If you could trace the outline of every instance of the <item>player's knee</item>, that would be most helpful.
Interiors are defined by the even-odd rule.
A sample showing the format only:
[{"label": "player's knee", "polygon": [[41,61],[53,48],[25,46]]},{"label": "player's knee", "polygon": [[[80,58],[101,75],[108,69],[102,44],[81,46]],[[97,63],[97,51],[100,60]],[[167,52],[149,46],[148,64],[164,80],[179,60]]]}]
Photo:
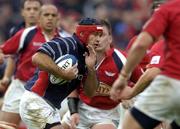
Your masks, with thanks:
[{"label": "player's knee", "polygon": [[17,125],[13,123],[3,122],[5,121],[0,121],[0,129],[17,129]]}]

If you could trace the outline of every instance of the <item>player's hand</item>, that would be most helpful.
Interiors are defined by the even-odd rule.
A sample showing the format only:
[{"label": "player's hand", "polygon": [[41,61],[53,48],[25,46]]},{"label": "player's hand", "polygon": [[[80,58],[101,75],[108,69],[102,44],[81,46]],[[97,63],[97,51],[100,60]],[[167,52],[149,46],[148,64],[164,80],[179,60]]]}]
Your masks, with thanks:
[{"label": "player's hand", "polygon": [[10,81],[10,79],[6,77],[3,77],[2,81],[1,79],[0,82],[0,92],[3,93],[5,92],[9,85]]},{"label": "player's hand", "polygon": [[134,98],[133,93],[133,88],[129,87],[130,86],[125,86],[124,88],[119,95],[119,99],[127,100],[128,98],[128,100],[132,98],[133,96]]},{"label": "player's hand", "polygon": [[61,77],[66,80],[71,80],[77,78],[78,74],[78,71],[79,73],[77,66],[78,66],[77,62],[75,65],[63,71],[64,72],[62,76]]},{"label": "player's hand", "polygon": [[119,102],[120,98],[121,100],[120,95],[121,93],[127,84],[127,78],[126,78],[123,76],[119,75],[119,76],[113,84],[111,89],[110,92],[110,98],[115,101],[118,102]]},{"label": "player's hand", "polygon": [[89,45],[87,46],[89,53],[85,53],[85,62],[87,66],[89,69],[93,69],[96,63],[97,58],[96,57],[96,53],[93,47],[91,46],[93,45]]},{"label": "player's hand", "polygon": [[71,127],[70,128],[72,129],[76,129],[77,124],[79,123],[80,117],[78,113],[75,113],[71,115]]}]

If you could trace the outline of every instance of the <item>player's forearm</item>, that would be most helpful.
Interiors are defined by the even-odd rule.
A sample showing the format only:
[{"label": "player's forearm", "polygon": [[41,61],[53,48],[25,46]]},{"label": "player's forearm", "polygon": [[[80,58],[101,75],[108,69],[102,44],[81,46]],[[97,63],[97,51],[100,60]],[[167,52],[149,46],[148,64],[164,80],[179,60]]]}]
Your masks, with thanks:
[{"label": "player's forearm", "polygon": [[127,61],[127,62],[123,68],[122,71],[122,75],[126,76],[126,75],[128,76],[138,64],[142,59],[144,56],[146,52],[146,49],[150,46],[153,41],[153,39],[150,34],[149,34],[145,32],[144,32],[140,34],[133,45],[128,54]]},{"label": "player's forearm", "polygon": [[156,77],[154,76],[157,76],[161,71],[159,68],[155,67],[154,68],[150,68],[146,70],[142,76],[140,78],[133,88],[132,97],[136,96],[137,95],[146,89],[154,78]]},{"label": "player's forearm", "polygon": [[8,78],[10,80],[13,75],[15,68],[15,62],[13,58],[14,57],[8,57],[7,60],[7,65],[5,70],[4,77]]},{"label": "player's forearm", "polygon": [[62,69],[59,68],[49,56],[43,53],[39,52],[37,52],[37,53],[33,55],[32,60],[33,63],[40,69],[48,72],[49,73],[50,73],[56,76],[56,77],[60,77],[63,78],[63,74],[64,74]]},{"label": "player's forearm", "polygon": [[85,94],[90,97],[92,97],[95,93],[98,87],[99,83],[96,75],[96,71],[94,67],[93,69],[88,69],[88,74],[86,79],[83,85],[85,86],[83,86],[84,88]]}]

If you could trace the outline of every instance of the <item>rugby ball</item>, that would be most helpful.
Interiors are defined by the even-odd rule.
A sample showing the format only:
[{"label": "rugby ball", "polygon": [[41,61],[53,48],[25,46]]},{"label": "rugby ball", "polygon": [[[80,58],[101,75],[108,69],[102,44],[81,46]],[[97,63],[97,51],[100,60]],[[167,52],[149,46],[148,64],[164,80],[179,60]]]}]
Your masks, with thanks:
[{"label": "rugby ball", "polygon": [[[60,68],[65,70],[71,67],[77,63],[78,63],[78,61],[76,57],[73,55],[68,54],[64,55],[58,58],[55,62]],[[60,85],[65,83],[68,81],[61,78],[58,78],[55,76],[51,74],[50,77],[50,82],[53,84],[60,84]]]}]

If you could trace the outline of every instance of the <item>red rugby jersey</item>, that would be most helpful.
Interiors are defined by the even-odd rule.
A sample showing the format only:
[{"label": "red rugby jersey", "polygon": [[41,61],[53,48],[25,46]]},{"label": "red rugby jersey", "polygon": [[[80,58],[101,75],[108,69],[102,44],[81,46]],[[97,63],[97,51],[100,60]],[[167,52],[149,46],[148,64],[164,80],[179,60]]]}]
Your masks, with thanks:
[{"label": "red rugby jersey", "polygon": [[149,53],[151,59],[148,65],[147,64],[147,68],[157,67],[161,69],[163,65],[164,61],[164,49],[165,45],[164,47],[165,43],[164,45],[164,40],[159,40],[161,41],[156,42],[152,47],[150,51],[150,55]]},{"label": "red rugby jersey", "polygon": [[[12,37],[0,46],[0,48],[3,52],[5,54],[18,54],[19,57],[18,58],[17,65],[15,73],[15,78],[17,78],[23,81],[26,81],[30,79],[33,75],[36,68],[32,63],[32,56],[45,41],[46,43],[46,41],[45,37],[40,28],[41,27],[34,26],[36,27],[32,27],[24,29],[23,29],[19,31]],[[24,39],[26,38],[27,34],[35,30],[36,29],[37,29],[35,34],[30,41],[25,49],[26,50],[21,50],[25,45]]]},{"label": "red rugby jersey", "polygon": [[143,31],[145,31],[149,33],[155,38],[157,38],[162,35],[165,37],[165,58],[163,67],[162,72],[162,74],[173,78],[180,79],[180,57],[179,59],[180,51],[180,7],[180,0],[172,0],[174,1],[170,1],[156,9],[154,13],[147,23],[145,25],[143,29]]},{"label": "red rugby jersey", "polygon": [[[106,53],[106,56],[100,64],[96,67],[98,80],[99,80],[100,84],[96,92],[95,96],[94,96],[91,98],[87,97],[84,92],[82,87],[81,86],[79,90],[80,98],[81,100],[88,105],[98,108],[108,110],[106,109],[111,109],[117,106],[119,103],[114,101],[110,99],[109,94],[110,96],[110,89],[113,83],[117,78],[119,74],[119,72],[126,61],[126,59],[124,53],[122,53],[122,51],[112,48]],[[141,69],[137,68],[136,68],[134,72],[132,74],[131,81],[136,82],[142,73]],[[118,63],[118,59],[121,63],[118,64],[119,66],[122,65],[119,69],[116,63],[117,61]],[[118,56],[113,57],[114,54]]]}]

